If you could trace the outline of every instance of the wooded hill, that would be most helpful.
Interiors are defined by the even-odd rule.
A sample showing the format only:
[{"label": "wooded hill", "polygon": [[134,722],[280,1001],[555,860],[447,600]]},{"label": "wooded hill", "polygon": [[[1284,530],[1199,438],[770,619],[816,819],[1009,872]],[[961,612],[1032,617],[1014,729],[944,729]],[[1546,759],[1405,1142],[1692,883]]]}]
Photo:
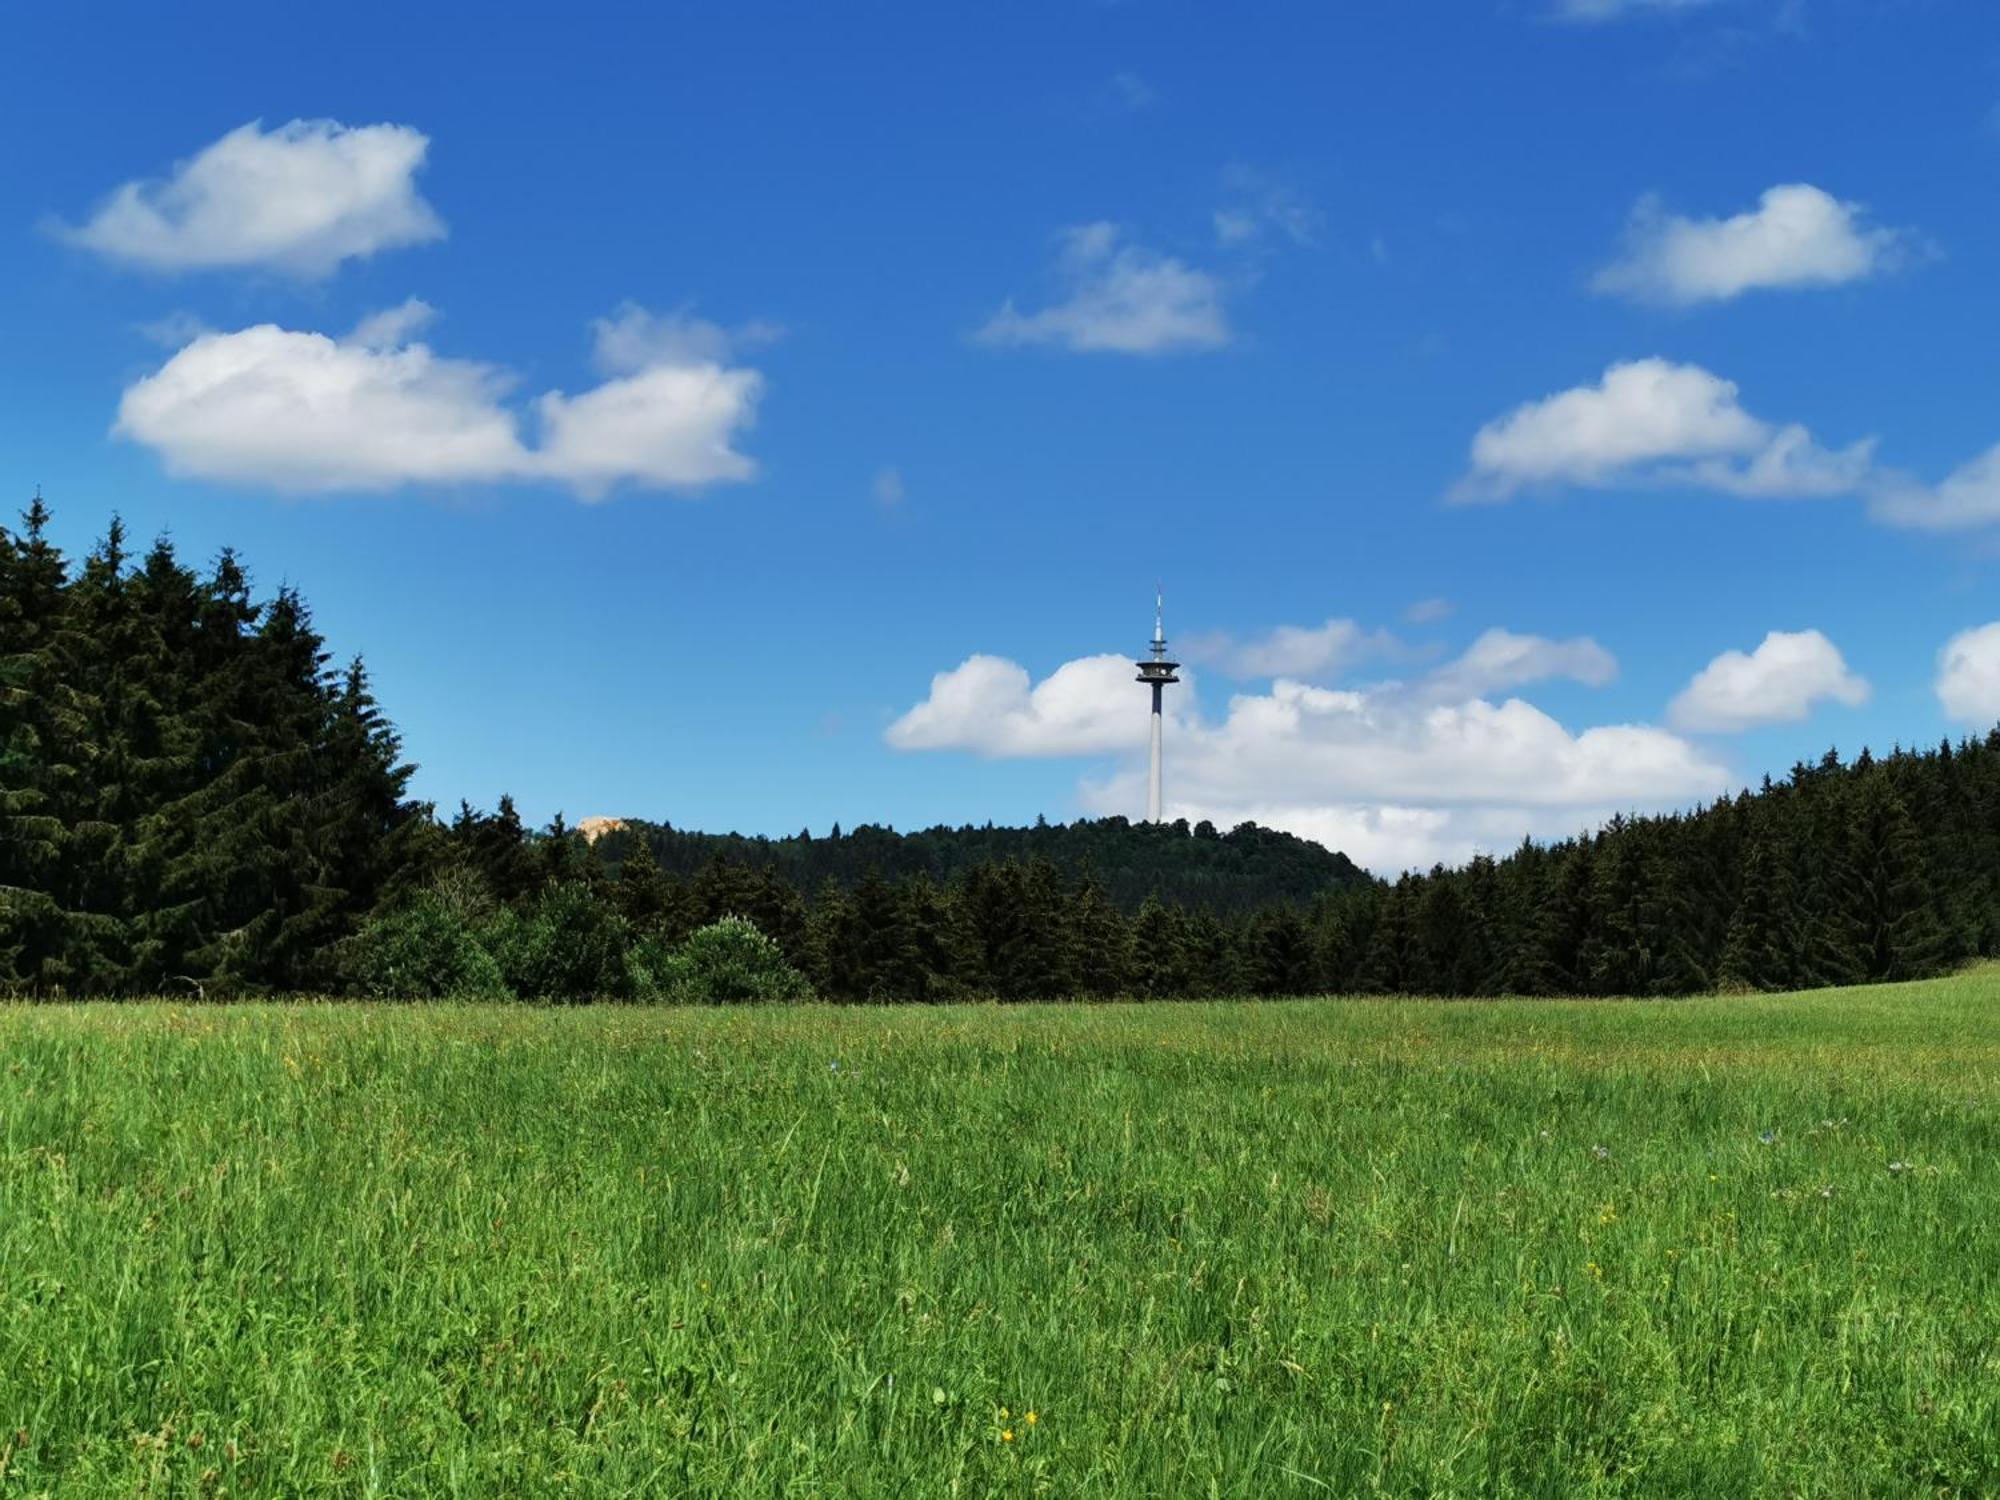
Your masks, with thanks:
[{"label": "wooded hill", "polygon": [[1033,827],[943,826],[904,833],[870,824],[816,838],[808,832],[782,839],[693,832],[635,819],[599,838],[598,853],[615,871],[636,839],[644,839],[664,873],[690,879],[716,859],[776,874],[801,890],[816,890],[829,880],[850,891],[869,875],[895,880],[922,875],[942,886],[980,865],[1046,859],[1067,877],[1093,876],[1117,909],[1130,915],[1150,896],[1175,905],[1234,915],[1281,903],[1305,903],[1326,890],[1372,883],[1345,855],[1287,833],[1246,822],[1223,834],[1209,822],[1154,825],[1113,817],[1060,825],[1039,821]]},{"label": "wooded hill", "polygon": [[336,993],[550,998],[715,996],[722,977],[752,975],[730,994],[884,1001],[1343,992],[1430,994],[1679,994],[1719,987],[1782,988],[1922,976],[2000,949],[2000,735],[1844,762],[1832,753],[1760,788],[1681,815],[1616,819],[1596,834],[1381,884],[1314,844],[1247,825],[1230,833],[1108,820],[1022,829],[858,830],[838,838],[747,839],[639,825],[591,844],[563,826],[526,830],[506,797],[492,814],[465,807],[447,824],[406,794],[411,771],[357,661],[336,671],[296,592],[258,601],[231,553],[197,573],[162,540],[135,559],[118,525],[75,567],[51,544],[39,499],[16,532],[0,528],[0,993],[35,995]]}]

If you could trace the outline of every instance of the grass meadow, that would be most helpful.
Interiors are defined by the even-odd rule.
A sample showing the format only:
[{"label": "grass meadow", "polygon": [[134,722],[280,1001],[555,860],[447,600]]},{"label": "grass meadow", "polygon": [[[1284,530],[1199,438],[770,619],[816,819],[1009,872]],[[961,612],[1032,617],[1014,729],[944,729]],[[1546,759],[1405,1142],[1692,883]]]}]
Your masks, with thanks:
[{"label": "grass meadow", "polygon": [[1372,1001],[749,1011],[355,1005],[0,1007],[0,1495],[1275,1496],[1479,1494],[1927,1495],[2000,1493],[2000,970],[1918,985],[1684,1002],[1385,1003]]}]

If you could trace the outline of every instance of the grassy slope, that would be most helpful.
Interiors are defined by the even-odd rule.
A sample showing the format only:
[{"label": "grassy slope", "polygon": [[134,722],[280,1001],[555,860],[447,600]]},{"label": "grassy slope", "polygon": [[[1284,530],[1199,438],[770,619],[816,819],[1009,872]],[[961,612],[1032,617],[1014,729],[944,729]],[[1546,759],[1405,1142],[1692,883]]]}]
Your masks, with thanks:
[{"label": "grassy slope", "polygon": [[1318,1003],[734,1013],[375,1007],[0,1009],[0,1493],[1156,1495],[1390,1492],[1899,1494],[2000,1491],[2000,970],[1942,982],[1804,996],[1661,1003]]}]

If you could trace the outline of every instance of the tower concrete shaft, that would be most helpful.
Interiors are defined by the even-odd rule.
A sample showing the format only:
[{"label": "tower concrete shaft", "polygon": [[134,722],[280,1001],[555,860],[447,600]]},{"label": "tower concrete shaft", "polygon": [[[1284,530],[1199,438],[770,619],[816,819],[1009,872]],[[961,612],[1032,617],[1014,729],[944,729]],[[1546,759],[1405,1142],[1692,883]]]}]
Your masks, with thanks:
[{"label": "tower concrete shaft", "polygon": [[1150,769],[1147,818],[1149,822],[1159,823],[1162,818],[1163,794],[1163,683],[1155,680],[1152,684],[1152,696],[1150,738]]},{"label": "tower concrete shaft", "polygon": [[1167,659],[1163,622],[1163,593],[1156,596],[1156,622],[1149,658],[1137,661],[1138,680],[1151,686],[1150,766],[1147,821],[1159,823],[1163,816],[1163,688],[1179,681],[1176,673],[1179,663]]}]

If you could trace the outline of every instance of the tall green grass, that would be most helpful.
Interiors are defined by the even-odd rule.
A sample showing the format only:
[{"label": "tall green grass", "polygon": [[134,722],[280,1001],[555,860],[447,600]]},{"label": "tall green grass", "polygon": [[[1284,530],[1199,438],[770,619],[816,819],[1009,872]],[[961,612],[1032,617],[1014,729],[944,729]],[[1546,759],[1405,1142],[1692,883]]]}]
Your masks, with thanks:
[{"label": "tall green grass", "polygon": [[0,1494],[1310,1496],[1357,1494],[1983,1494],[2000,1481],[2000,972],[1926,984],[1796,996],[1653,1003],[1243,1003],[1101,1007],[713,1011],[364,1006],[7,1008],[0,1026]]}]

